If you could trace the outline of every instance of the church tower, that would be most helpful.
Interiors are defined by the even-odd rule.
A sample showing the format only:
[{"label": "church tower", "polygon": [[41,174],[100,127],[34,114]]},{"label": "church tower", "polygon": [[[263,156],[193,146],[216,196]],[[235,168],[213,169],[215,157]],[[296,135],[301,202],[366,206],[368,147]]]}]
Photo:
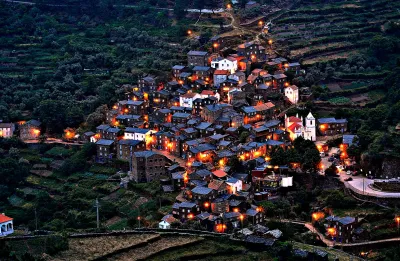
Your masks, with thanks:
[{"label": "church tower", "polygon": [[307,135],[308,136],[307,138],[312,141],[316,141],[316,120],[314,116],[313,116],[311,112],[310,111],[306,118],[306,122],[305,126]]}]

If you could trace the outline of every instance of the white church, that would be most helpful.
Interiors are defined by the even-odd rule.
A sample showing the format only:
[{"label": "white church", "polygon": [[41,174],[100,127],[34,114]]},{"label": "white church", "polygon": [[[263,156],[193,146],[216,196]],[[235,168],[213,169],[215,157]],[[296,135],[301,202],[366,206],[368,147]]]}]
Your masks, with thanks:
[{"label": "white church", "polygon": [[285,114],[285,130],[289,132],[291,140],[293,140],[301,136],[305,139],[313,141],[316,141],[316,120],[312,114],[311,111],[307,116],[304,121],[303,117],[299,118],[298,115],[289,117]]}]

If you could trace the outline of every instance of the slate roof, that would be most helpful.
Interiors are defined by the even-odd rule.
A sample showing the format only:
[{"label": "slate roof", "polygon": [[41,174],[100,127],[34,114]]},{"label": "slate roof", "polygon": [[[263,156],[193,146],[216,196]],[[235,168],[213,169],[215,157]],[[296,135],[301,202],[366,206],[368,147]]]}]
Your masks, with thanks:
[{"label": "slate roof", "polygon": [[106,130],[111,127],[108,125],[103,125],[105,124],[101,125],[100,125],[95,128],[98,130]]},{"label": "slate roof", "polygon": [[355,218],[347,216],[348,217],[344,217],[338,220],[338,222],[342,224],[343,225],[347,225],[355,222]]},{"label": "slate roof", "polygon": [[355,137],[356,139],[357,135],[343,135],[343,142],[341,143],[346,144],[350,145],[349,146],[353,144],[354,140]]},{"label": "slate roof", "polygon": [[242,110],[246,113],[256,113],[256,111],[254,107],[252,106],[245,106],[247,107],[242,107]]},{"label": "slate roof", "polygon": [[272,76],[274,77],[272,78],[279,79],[283,79],[288,77],[284,74],[277,74]]},{"label": "slate roof", "polygon": [[198,129],[203,130],[209,128],[212,124],[213,123],[205,122],[201,122],[200,124],[195,127]]},{"label": "slate roof", "polygon": [[284,144],[284,142],[272,140],[268,140],[267,142],[266,140],[266,145],[271,146],[279,146]]},{"label": "slate roof", "polygon": [[333,123],[338,124],[347,123],[347,120],[346,119],[342,119],[328,118],[322,118],[318,119],[318,122],[322,124],[331,124]]},{"label": "slate roof", "polygon": [[212,175],[212,172],[206,169],[199,169],[201,170],[197,170],[196,172],[193,172],[200,177],[207,177]]},{"label": "slate roof", "polygon": [[23,125],[32,125],[38,127],[41,125],[41,122],[37,120],[31,119],[33,120],[30,120]]},{"label": "slate roof", "polygon": [[264,126],[268,128],[272,127],[277,126],[281,123],[280,122],[279,120],[271,120],[267,122],[262,126]]},{"label": "slate roof", "polygon": [[241,215],[239,212],[225,212],[224,214],[223,212],[223,217],[224,219],[237,218]]},{"label": "slate roof", "polygon": [[96,144],[97,145],[109,146],[113,144],[114,142],[113,140],[101,139],[97,141]]},{"label": "slate roof", "polygon": [[183,65],[176,65],[171,68],[175,70],[180,70],[185,68],[185,66]]},{"label": "slate roof", "polygon": [[190,114],[187,113],[177,112],[173,114],[172,117],[179,118],[186,118],[190,117]]},{"label": "slate roof", "polygon": [[258,211],[254,209],[249,209],[246,211],[246,215],[251,216],[256,216],[258,213]]},{"label": "slate roof", "polygon": [[188,55],[201,56],[206,56],[208,53],[204,51],[190,51],[189,50]]},{"label": "slate roof", "polygon": [[211,67],[205,66],[195,66],[193,69],[193,71],[207,71],[211,69]]},{"label": "slate roof", "polygon": [[192,208],[196,206],[196,204],[192,202],[183,202],[179,204],[179,207],[184,208]]},{"label": "slate roof", "polygon": [[145,134],[149,132],[150,131],[149,129],[135,128],[131,127],[127,127],[125,130],[125,132],[132,133],[136,133]]},{"label": "slate roof", "polygon": [[133,156],[139,157],[143,157],[147,158],[154,155],[159,154],[153,151],[137,151],[133,153],[135,155]]},{"label": "slate roof", "polygon": [[207,195],[212,192],[212,189],[211,189],[207,187],[202,187],[196,186],[198,187],[193,188],[191,191],[196,194],[203,195]]},{"label": "slate roof", "polygon": [[278,229],[273,229],[275,230],[271,230],[265,233],[270,235],[274,236],[273,237],[277,239],[281,237],[282,236],[282,232]]},{"label": "slate roof", "polygon": [[144,141],[137,140],[125,139],[121,139],[123,140],[119,140],[118,143],[120,145],[124,145],[135,146],[143,142]]}]

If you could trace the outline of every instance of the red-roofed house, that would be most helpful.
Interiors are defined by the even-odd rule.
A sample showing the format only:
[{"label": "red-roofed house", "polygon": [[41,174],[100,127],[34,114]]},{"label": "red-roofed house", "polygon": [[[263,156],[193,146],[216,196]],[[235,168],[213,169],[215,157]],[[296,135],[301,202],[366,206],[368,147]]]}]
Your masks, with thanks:
[{"label": "red-roofed house", "polygon": [[201,98],[204,99],[212,96],[218,99],[219,102],[220,97],[219,93],[215,92],[211,90],[203,90],[200,94]]},{"label": "red-roofed house", "polygon": [[223,178],[227,176],[227,173],[222,170],[218,169],[218,170],[213,171],[213,175],[217,177],[218,178]]},{"label": "red-roofed house", "polygon": [[0,215],[0,237],[6,236],[13,233],[14,232],[13,227],[13,218],[11,218],[7,216],[3,213],[1,214]]},{"label": "red-roofed house", "polygon": [[214,86],[220,86],[220,84],[227,80],[229,73],[229,71],[227,70],[217,70],[214,72],[213,79]]}]

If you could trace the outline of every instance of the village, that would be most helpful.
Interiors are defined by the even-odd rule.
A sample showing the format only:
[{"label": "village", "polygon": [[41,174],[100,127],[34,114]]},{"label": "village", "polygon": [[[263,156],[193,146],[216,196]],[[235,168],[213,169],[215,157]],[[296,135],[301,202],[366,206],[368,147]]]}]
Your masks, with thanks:
[{"label": "village", "polygon": [[[96,163],[106,164],[116,159],[129,162],[128,178],[121,180],[121,187],[130,182],[144,183],[159,180],[164,193],[179,192],[170,214],[163,217],[159,225],[160,229],[169,229],[177,223],[197,220],[205,230],[222,233],[238,231],[248,237],[254,233],[244,227],[251,226],[255,234],[277,240],[283,232],[269,229],[262,225],[267,220],[261,203],[279,197],[278,189],[293,186],[293,176],[306,170],[323,174],[329,163],[323,164],[323,160],[337,163],[342,169],[353,164],[346,154],[346,148],[352,144],[355,136],[348,134],[346,119],[324,118],[316,119],[311,111],[305,111],[303,116],[286,114],[290,108],[301,108],[301,104],[313,98],[308,88],[301,89],[290,83],[287,76],[305,74],[299,63],[272,55],[272,41],[267,48],[257,42],[245,42],[227,54],[222,38],[214,37],[212,41],[213,52],[193,50],[187,53],[187,65],[176,65],[171,68],[171,81],[163,84],[150,74],[141,78],[137,84],[126,86],[125,100],[121,100],[108,111],[106,121],[92,132],[87,132],[78,137],[71,128],[65,131],[64,140],[95,143],[97,148]],[[353,240],[353,231],[356,227],[356,218],[348,217],[344,218],[332,217],[329,222],[328,236],[336,236],[336,227],[346,226],[346,232],[338,232],[338,241],[347,243]],[[308,163],[304,163],[299,157],[278,159],[278,154],[294,149],[296,140],[311,141]],[[26,141],[39,139],[41,132],[41,123],[34,119],[19,125],[20,138]],[[343,142],[335,154],[328,154],[327,138],[343,136]],[[13,136],[14,124],[0,123],[2,137]],[[258,240],[252,236],[248,240]]]}]

